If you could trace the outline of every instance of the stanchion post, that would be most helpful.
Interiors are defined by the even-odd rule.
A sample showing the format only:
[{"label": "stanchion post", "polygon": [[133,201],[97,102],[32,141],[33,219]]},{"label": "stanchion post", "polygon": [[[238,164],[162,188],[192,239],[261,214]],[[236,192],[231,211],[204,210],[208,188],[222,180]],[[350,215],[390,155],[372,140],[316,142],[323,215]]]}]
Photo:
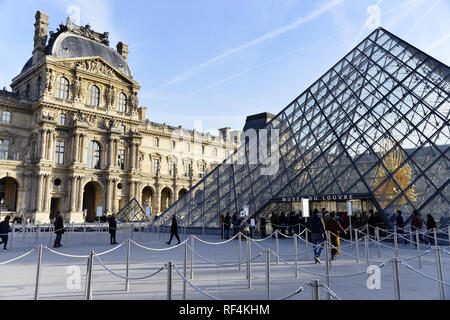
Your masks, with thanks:
[{"label": "stanchion post", "polygon": [[419,231],[417,230],[415,230],[415,232],[417,248],[418,261],[419,265],[418,267],[421,268],[422,266],[421,256],[420,256],[421,254],[419,238]]},{"label": "stanchion post", "polygon": [[[183,274],[186,279],[187,276],[187,265],[188,247],[187,242],[185,242],[184,245],[184,261],[183,270]],[[183,280],[183,300],[186,300],[186,281]]]},{"label": "stanchion post", "polygon": [[395,299],[397,300],[401,300],[400,289],[399,269],[398,266],[398,257],[394,257],[392,260],[393,272],[394,287],[395,295]]},{"label": "stanchion post", "polygon": [[365,237],[365,251],[366,267],[368,268],[370,264],[369,261],[369,237],[367,234]]},{"label": "stanchion post", "polygon": [[63,226],[63,230],[64,228],[66,232],[65,231],[65,236],[64,238],[65,242],[64,244],[67,249],[67,243],[69,235],[68,229],[69,230],[67,226]]},{"label": "stanchion post", "polygon": [[173,265],[171,261],[169,261],[167,267],[168,265],[167,284],[167,300],[172,300],[172,273]]},{"label": "stanchion post", "polygon": [[84,221],[83,234],[83,244],[85,244],[86,236],[86,221]]},{"label": "stanchion post", "polygon": [[26,251],[28,248],[28,234],[27,236],[28,232],[28,227],[25,227],[25,231],[24,235],[25,239],[25,243],[24,250]]},{"label": "stanchion post", "polygon": [[375,232],[376,232],[376,236],[377,246],[378,257],[381,257],[380,244],[380,240],[379,229],[380,228],[376,227]]},{"label": "stanchion post", "polygon": [[126,263],[126,276],[125,291],[129,292],[129,281],[128,276],[129,278],[129,273],[130,255],[130,239],[128,239],[127,242]]},{"label": "stanchion post", "polygon": [[410,248],[413,249],[413,239],[412,230],[410,226],[409,238],[410,244]]},{"label": "stanchion post", "polygon": [[357,260],[356,258],[356,263],[359,263],[359,242],[358,231],[359,233],[358,229],[355,229],[355,242],[356,254]]},{"label": "stanchion post", "polygon": [[247,275],[248,285],[248,289],[251,289],[251,242],[249,237],[247,237]]},{"label": "stanchion post", "polygon": [[[329,253],[330,247],[329,242],[329,238],[327,235],[327,239],[325,242],[326,268],[326,278],[328,288],[330,285],[330,276],[329,278],[330,272],[330,260]],[[329,292],[327,295],[327,300],[330,300],[331,298]]]},{"label": "stanchion post", "polygon": [[266,249],[266,300],[270,300],[270,249]]},{"label": "stanchion post", "polygon": [[447,232],[449,245],[450,247],[450,224],[447,228]]},{"label": "stanchion post", "polygon": [[434,242],[436,247],[438,246],[437,233],[437,231],[435,227],[433,230],[434,240]]},{"label": "stanchion post", "polygon": [[87,275],[85,293],[85,300],[92,300],[92,272],[93,266],[94,252],[92,249],[89,254],[87,270]]},{"label": "stanchion post", "polygon": [[309,238],[308,231],[309,231],[305,226],[305,241],[306,255],[306,259],[309,259]]},{"label": "stanchion post", "polygon": [[279,264],[279,233],[277,229],[275,233],[276,247],[276,251],[277,259],[276,264]]},{"label": "stanchion post", "polygon": [[445,300],[445,291],[443,282],[442,264],[440,250],[441,252],[441,248],[437,246],[435,248],[436,265],[437,269],[437,274],[439,282],[438,281],[439,286],[440,298],[441,300]]},{"label": "stanchion post", "polygon": [[238,262],[239,262],[238,266],[238,270],[241,271],[241,262],[242,258],[241,245],[241,240],[242,242],[241,236],[241,232],[239,232],[238,235]]},{"label": "stanchion post", "polygon": [[[350,221],[349,229],[350,239],[351,247],[353,247],[353,239],[352,226]],[[351,222],[351,217],[349,217],[349,218]]]},{"label": "stanchion post", "polygon": [[15,235],[15,224],[13,224],[11,238],[9,245],[9,249],[12,249],[12,246]]},{"label": "stanchion post", "polygon": [[190,261],[190,279],[193,279],[194,277],[194,244],[195,240],[194,236],[191,236],[191,244]]},{"label": "stanchion post", "polygon": [[312,300],[319,300],[319,280],[317,279],[313,279],[312,281],[311,279],[310,285],[312,289]]},{"label": "stanchion post", "polygon": [[42,250],[43,246],[39,244],[38,249],[38,258],[36,272],[35,290],[34,295],[34,300],[38,300],[39,289],[40,275],[41,266],[42,254]]},{"label": "stanchion post", "polygon": [[53,232],[52,228],[53,229],[51,225],[49,225],[49,246],[52,246],[52,238]]},{"label": "stanchion post", "polygon": [[298,278],[298,241],[297,237],[298,237],[296,233],[294,235],[294,256],[295,268],[295,272],[294,274],[295,278]]},{"label": "stanchion post", "polygon": [[394,241],[395,257],[399,258],[398,257],[398,242],[397,231],[395,227],[394,232]]},{"label": "stanchion post", "polygon": [[39,224],[37,224],[36,227],[36,238],[35,242],[37,245],[38,241],[39,229]]}]

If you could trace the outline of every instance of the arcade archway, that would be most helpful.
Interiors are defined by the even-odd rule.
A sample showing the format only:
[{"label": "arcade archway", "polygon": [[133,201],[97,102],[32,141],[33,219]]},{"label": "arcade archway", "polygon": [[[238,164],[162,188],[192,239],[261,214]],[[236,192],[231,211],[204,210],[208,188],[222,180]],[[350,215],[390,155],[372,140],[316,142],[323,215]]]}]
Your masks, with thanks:
[{"label": "arcade archway", "polygon": [[83,212],[85,209],[87,210],[86,219],[87,222],[94,222],[96,219],[96,213],[97,207],[102,206],[102,190],[101,186],[98,182],[92,181],[85,185],[84,189],[83,198]]}]

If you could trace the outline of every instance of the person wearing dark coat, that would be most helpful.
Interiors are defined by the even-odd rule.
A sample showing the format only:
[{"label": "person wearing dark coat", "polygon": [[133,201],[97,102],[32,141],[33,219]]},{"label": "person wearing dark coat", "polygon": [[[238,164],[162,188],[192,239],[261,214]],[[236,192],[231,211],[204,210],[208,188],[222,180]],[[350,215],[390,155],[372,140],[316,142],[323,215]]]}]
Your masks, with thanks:
[{"label": "person wearing dark coat", "polygon": [[[279,228],[279,217],[277,213],[273,212],[272,213],[270,220],[272,228],[272,231],[275,233]],[[275,238],[275,234],[271,237]]]},{"label": "person wearing dark coat", "polygon": [[265,238],[266,236],[266,219],[263,215],[263,217],[261,217],[260,222],[260,228],[261,238]]},{"label": "person wearing dark coat", "polygon": [[331,243],[335,248],[331,248],[331,260],[335,260],[336,253],[337,254],[339,254],[339,237],[340,233],[346,234],[346,232],[342,227],[338,220],[337,220],[335,216],[335,212],[331,212],[330,217],[325,224],[326,230],[330,231],[330,239]]},{"label": "person wearing dark coat", "polygon": [[286,235],[287,222],[288,222],[287,218],[284,212],[282,212],[279,219],[280,229],[281,234],[283,234],[282,238],[284,235]]},{"label": "person wearing dark coat", "polygon": [[295,214],[294,212],[290,212],[288,215],[287,219],[288,231],[288,235],[291,236],[294,234],[295,222]]},{"label": "person wearing dark coat", "polygon": [[230,222],[232,222],[233,230],[233,236],[235,236],[238,232],[239,221],[238,217],[238,213],[236,212],[235,212],[232,217],[232,221]]},{"label": "person wearing dark coat", "polygon": [[322,249],[322,244],[324,240],[325,225],[322,219],[319,215],[319,211],[316,209],[314,209],[312,216],[310,220],[311,239],[314,246],[314,259],[315,263],[320,263],[320,257],[323,247]]},{"label": "person wearing dark coat", "polygon": [[117,244],[116,240],[117,224],[114,214],[112,214],[109,219],[109,226],[110,240],[110,244]]},{"label": "person wearing dark coat", "polygon": [[226,215],[224,218],[224,237],[225,239],[229,239],[229,234],[232,224],[231,217],[228,211]]},{"label": "person wearing dark coat", "polygon": [[[402,212],[401,210],[397,210],[397,216],[396,221],[397,233],[403,235],[404,231],[404,220],[402,216]],[[404,244],[408,244],[408,242],[406,238],[404,237],[403,236]]]},{"label": "person wearing dark coat", "polygon": [[434,236],[434,231],[432,230],[436,229],[437,231],[437,226],[436,222],[431,214],[427,214],[427,220],[426,224],[427,230],[427,237],[430,244],[432,243]]},{"label": "person wearing dark coat", "polygon": [[56,236],[54,243],[54,248],[62,247],[61,243],[62,237],[65,231],[64,230],[64,215],[58,212],[55,220],[54,225]]},{"label": "person wearing dark coat", "polygon": [[172,217],[171,231],[171,235],[170,238],[168,242],[166,242],[169,246],[170,244],[174,234],[178,241],[178,245],[181,242],[178,233],[178,229],[176,217],[174,214]]},{"label": "person wearing dark coat", "polygon": [[371,209],[370,211],[369,209],[368,227],[369,235],[373,237],[375,232],[375,229],[377,225],[377,222],[376,217],[373,210]]},{"label": "person wearing dark coat", "polygon": [[[413,213],[413,217],[411,223],[411,231],[413,232],[413,236],[415,236],[415,231],[417,230],[419,233],[419,241],[426,244],[427,246],[428,242],[423,236],[422,231],[423,226],[423,222],[422,218],[417,210],[414,210]],[[416,242],[416,246],[417,248],[417,244]]]},{"label": "person wearing dark coat", "polygon": [[0,237],[1,241],[0,244],[4,244],[4,246],[3,250],[5,251],[9,250],[7,249],[8,237],[8,233],[11,232],[11,229],[9,225],[10,217],[11,216],[6,216],[3,222],[0,223]]}]

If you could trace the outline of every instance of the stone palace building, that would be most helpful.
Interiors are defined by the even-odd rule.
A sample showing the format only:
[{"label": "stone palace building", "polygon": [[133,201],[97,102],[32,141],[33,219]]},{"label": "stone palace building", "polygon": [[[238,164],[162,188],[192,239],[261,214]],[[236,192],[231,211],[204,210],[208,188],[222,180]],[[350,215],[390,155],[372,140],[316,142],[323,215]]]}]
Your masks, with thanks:
[{"label": "stone palace building", "polygon": [[238,147],[240,131],[232,131],[228,128],[219,129],[220,136],[215,136],[164,124],[154,123],[145,118],[147,108],[138,104],[139,84],[133,78],[131,70],[127,62],[128,46],[120,41],[114,51],[109,45],[109,33],[96,33],[88,26],[77,26],[68,19],[65,25],[61,24],[56,32],[47,33],[48,15],[38,11],[36,15],[33,56],[11,82],[12,91],[0,90],[0,210],[2,215],[23,215],[38,223],[48,222],[58,211],[65,213],[66,221],[83,222],[85,212],[87,221],[94,221],[98,207],[102,207],[104,216],[117,212],[135,197],[145,207],[151,207],[153,216],[165,210]]}]

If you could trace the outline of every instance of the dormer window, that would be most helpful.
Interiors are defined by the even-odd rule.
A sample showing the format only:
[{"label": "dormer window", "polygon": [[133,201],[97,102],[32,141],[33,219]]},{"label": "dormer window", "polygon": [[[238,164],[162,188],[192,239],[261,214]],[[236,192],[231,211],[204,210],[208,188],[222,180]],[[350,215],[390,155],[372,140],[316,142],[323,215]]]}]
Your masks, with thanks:
[{"label": "dormer window", "polygon": [[92,106],[97,106],[97,108],[100,104],[100,90],[97,86],[93,85],[90,89],[90,97],[89,104]]},{"label": "dormer window", "polygon": [[57,84],[57,96],[58,98],[68,100],[69,98],[69,81],[68,79],[64,77],[60,77]]}]

